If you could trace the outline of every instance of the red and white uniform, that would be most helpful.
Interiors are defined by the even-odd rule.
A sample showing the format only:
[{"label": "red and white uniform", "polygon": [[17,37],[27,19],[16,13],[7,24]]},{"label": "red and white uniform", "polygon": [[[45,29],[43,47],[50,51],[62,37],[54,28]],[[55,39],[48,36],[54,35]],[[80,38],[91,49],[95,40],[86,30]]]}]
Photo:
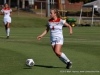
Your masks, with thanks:
[{"label": "red and white uniform", "polygon": [[63,44],[63,33],[62,28],[64,24],[66,21],[59,18],[55,21],[52,19],[49,20],[47,24],[48,27],[49,25],[50,31],[50,40],[52,45],[59,44]]},{"label": "red and white uniform", "polygon": [[11,23],[11,20],[10,13],[13,11],[9,8],[4,8],[0,11],[4,14],[4,21],[3,19],[5,26],[8,22]]}]

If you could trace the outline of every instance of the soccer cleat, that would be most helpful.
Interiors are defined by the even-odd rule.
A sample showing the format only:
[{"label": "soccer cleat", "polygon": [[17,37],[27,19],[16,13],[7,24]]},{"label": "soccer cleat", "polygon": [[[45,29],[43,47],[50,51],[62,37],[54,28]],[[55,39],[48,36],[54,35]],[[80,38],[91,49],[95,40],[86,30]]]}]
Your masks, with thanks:
[{"label": "soccer cleat", "polygon": [[66,68],[69,69],[72,67],[72,62],[68,62]]},{"label": "soccer cleat", "polygon": [[6,39],[9,39],[9,37],[8,35]]}]

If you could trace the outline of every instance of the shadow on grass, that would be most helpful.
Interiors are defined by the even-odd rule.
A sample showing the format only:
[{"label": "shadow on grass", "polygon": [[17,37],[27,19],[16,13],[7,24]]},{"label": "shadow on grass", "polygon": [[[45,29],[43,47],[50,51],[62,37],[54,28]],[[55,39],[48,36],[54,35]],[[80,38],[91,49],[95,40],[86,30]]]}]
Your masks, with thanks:
[{"label": "shadow on grass", "polygon": [[64,68],[62,67],[57,67],[51,66],[39,65],[35,65],[33,66],[39,67],[50,68]]},{"label": "shadow on grass", "polygon": [[[51,66],[39,65],[35,65],[33,66],[38,67],[49,68],[65,68],[63,67],[57,67]],[[32,67],[28,67],[28,66],[24,68],[22,69],[32,69]]]}]

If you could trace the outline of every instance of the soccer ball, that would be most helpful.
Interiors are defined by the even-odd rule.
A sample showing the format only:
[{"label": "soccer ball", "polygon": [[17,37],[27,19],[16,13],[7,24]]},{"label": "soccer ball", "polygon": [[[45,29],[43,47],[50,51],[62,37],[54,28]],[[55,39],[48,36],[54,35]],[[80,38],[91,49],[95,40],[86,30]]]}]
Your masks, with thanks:
[{"label": "soccer ball", "polygon": [[32,59],[27,59],[26,61],[26,65],[30,67],[34,66],[35,64],[34,60]]}]

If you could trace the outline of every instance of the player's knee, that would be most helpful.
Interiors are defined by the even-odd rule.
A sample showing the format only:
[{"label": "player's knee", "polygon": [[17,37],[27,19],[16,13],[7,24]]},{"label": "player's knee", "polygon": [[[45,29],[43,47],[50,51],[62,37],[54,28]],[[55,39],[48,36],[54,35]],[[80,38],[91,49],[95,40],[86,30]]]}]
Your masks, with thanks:
[{"label": "player's knee", "polygon": [[10,28],[10,25],[8,23],[7,28]]},{"label": "player's knee", "polygon": [[55,51],[55,54],[59,57],[60,56],[60,52],[59,51]]}]

